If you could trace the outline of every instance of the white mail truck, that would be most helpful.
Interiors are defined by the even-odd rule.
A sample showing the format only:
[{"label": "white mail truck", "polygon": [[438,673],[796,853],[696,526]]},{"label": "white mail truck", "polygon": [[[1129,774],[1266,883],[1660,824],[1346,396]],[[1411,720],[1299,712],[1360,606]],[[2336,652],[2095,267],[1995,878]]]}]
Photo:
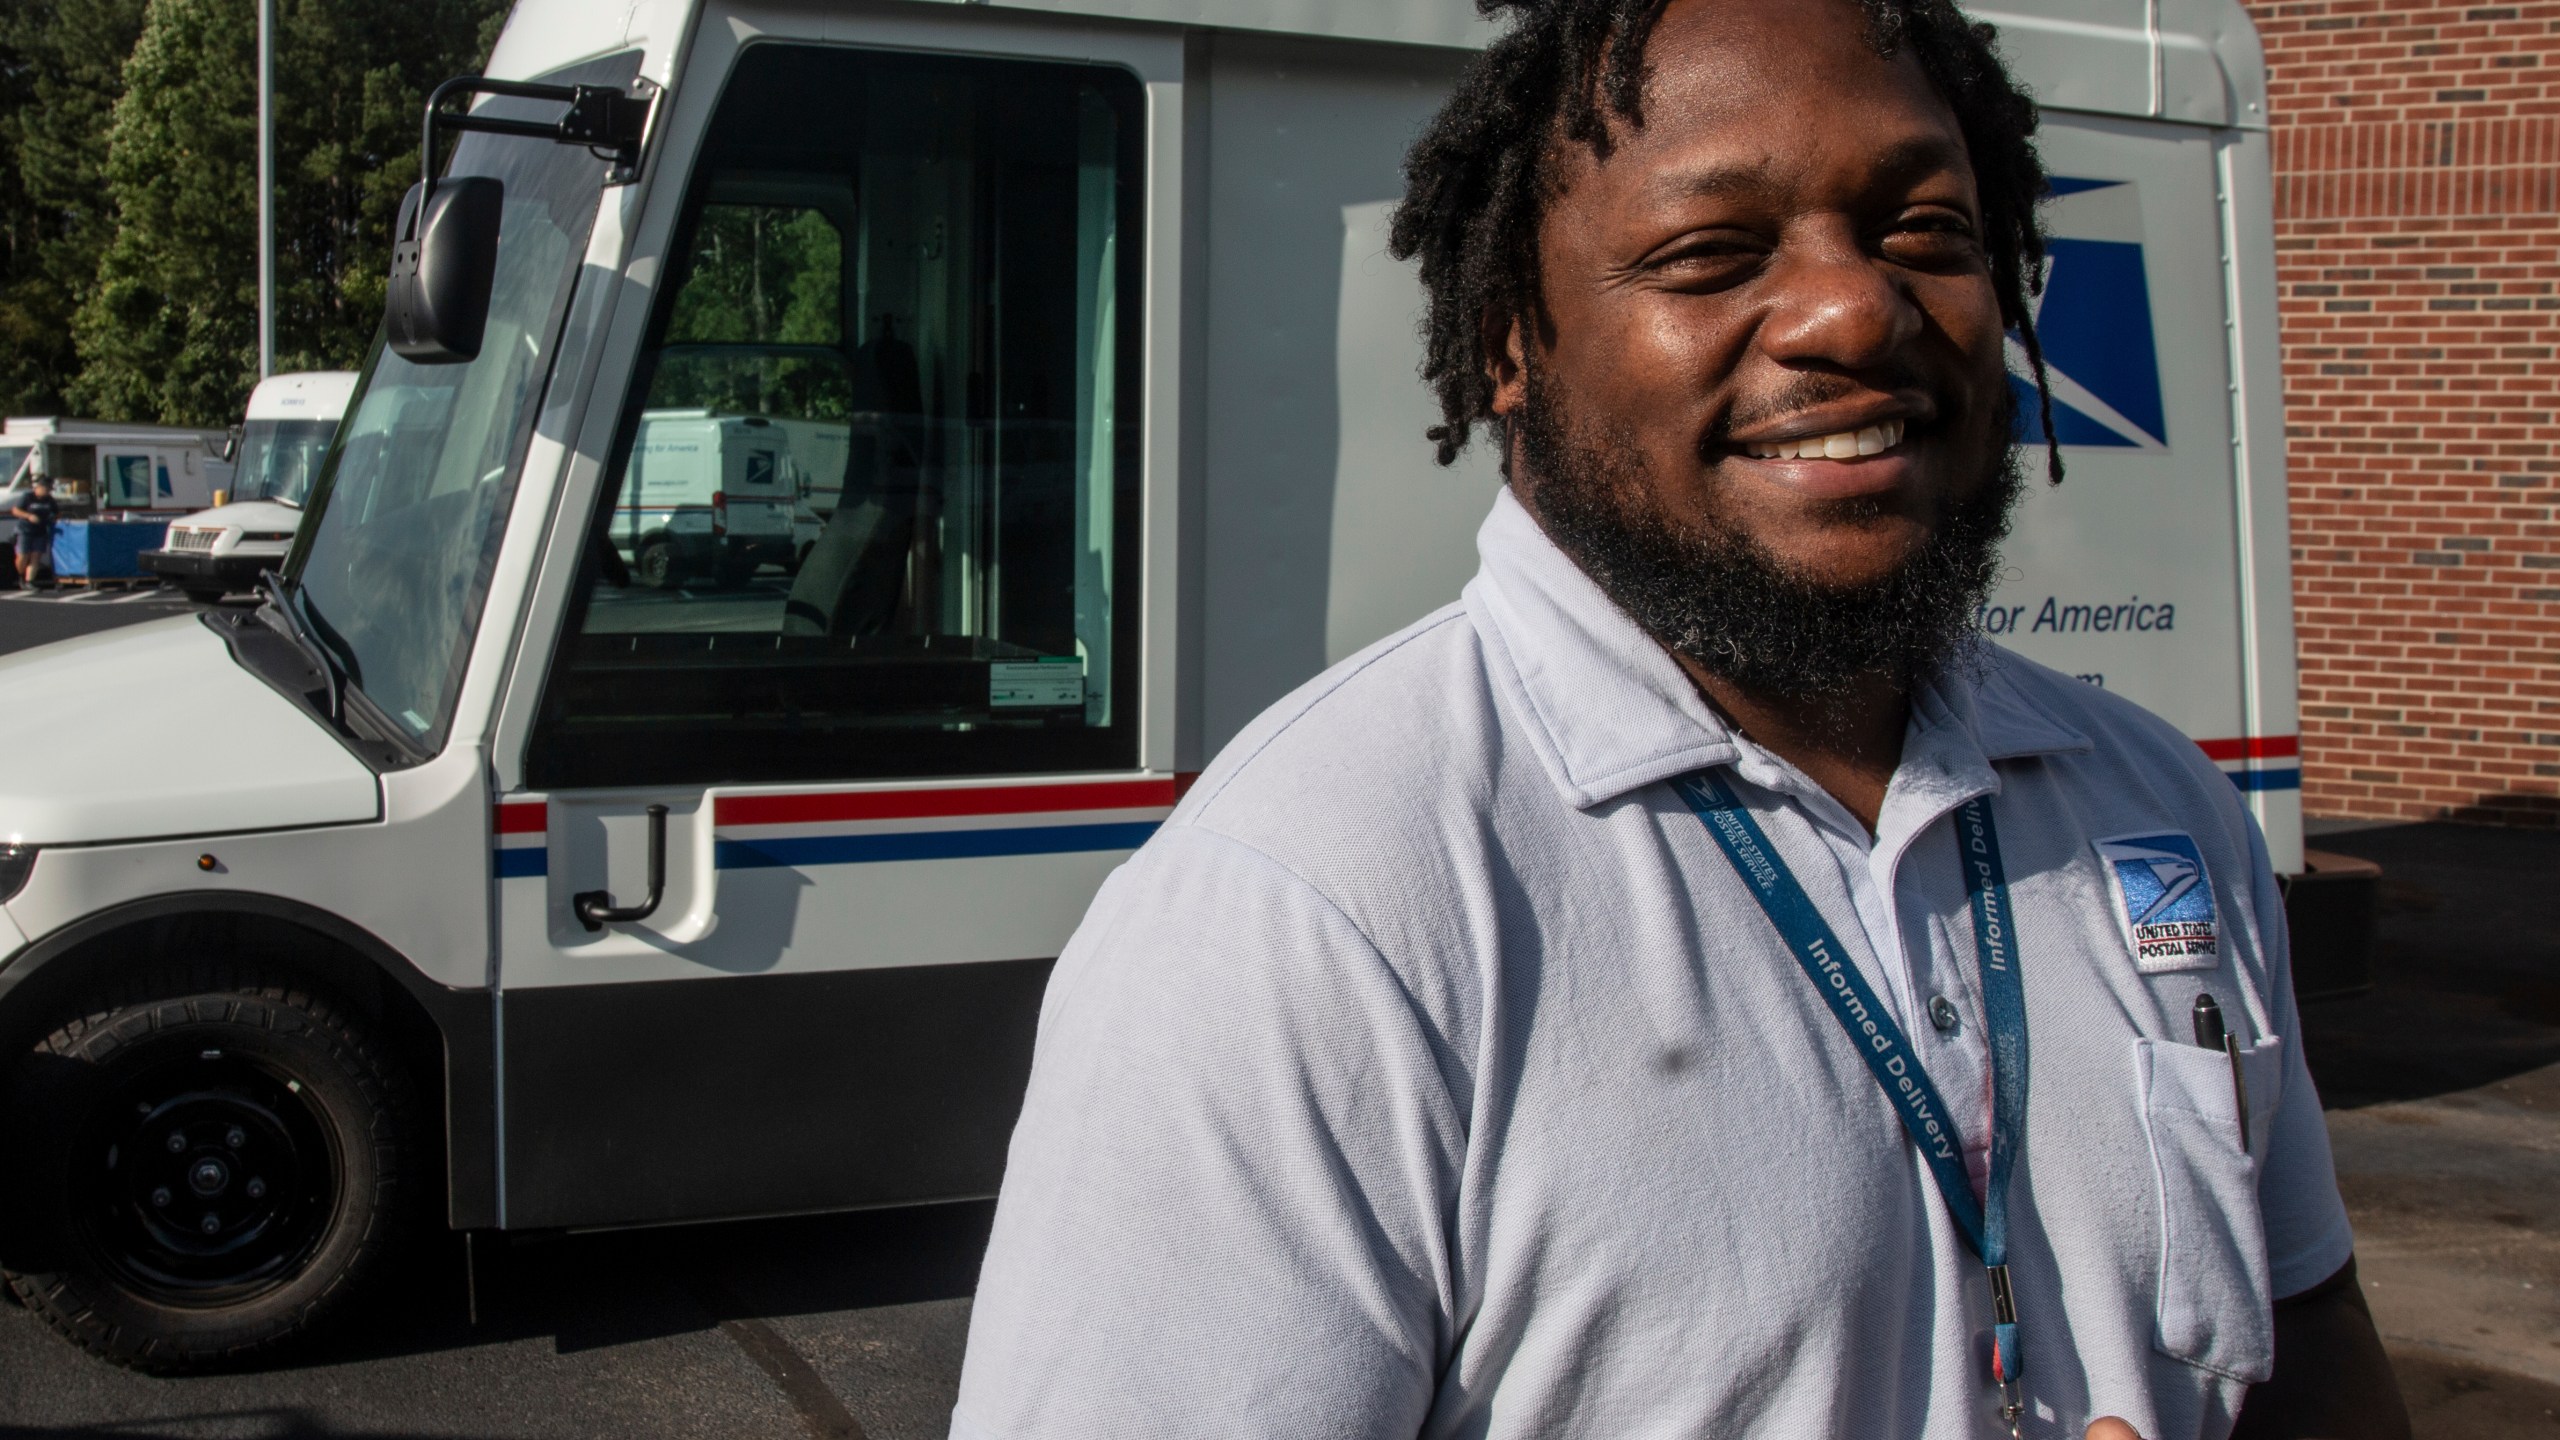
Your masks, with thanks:
[{"label": "white mail truck", "polygon": [[[1499,477],[1481,449],[1453,471],[1433,466],[1412,273],[1383,253],[1403,152],[1486,31],[1468,0],[635,0],[519,0],[485,76],[439,92],[437,182],[405,210],[386,320],[271,604],[153,622],[0,660],[0,689],[48,697],[48,761],[0,773],[0,1030],[10,1061],[0,1142],[0,1263],[21,1298],[72,1339],[120,1362],[181,1369],[285,1344],[357,1296],[415,1220],[477,1232],[620,1226],[950,1200],[996,1189],[1049,967],[1098,885],[1164,819],[1190,773],[1293,685],[1458,595]],[[2042,321],[2071,479],[2029,497],[1985,631],[2169,717],[2220,763],[2263,824],[2279,868],[2302,865],[2264,76],[2256,36],[2236,0],[2020,0],[1982,13],[2044,103],[2057,245]],[[841,426],[847,443],[784,447],[834,471],[796,574],[655,590],[620,527],[675,414],[735,435]],[[197,730],[248,739],[216,766],[160,742],[173,707]]]},{"label": "white mail truck", "polygon": [[66,520],[112,514],[144,517],[179,515],[212,504],[214,493],[230,485],[232,466],[222,455],[224,437],[220,431],[136,423],[106,422],[55,416],[10,416],[0,426],[0,537],[15,537],[16,522],[8,513],[29,491],[29,481],[40,474],[53,481],[55,498]]},{"label": "white mail truck", "polygon": [[653,410],[642,417],[625,469],[622,491],[610,525],[611,541],[638,583],[655,590],[675,589],[691,576],[707,576],[724,587],[741,584],[766,562],[787,566],[794,558],[794,520],[800,497],[789,436],[768,417],[693,410]]},{"label": "white mail truck", "polygon": [[319,471],[358,378],[353,371],[283,373],[266,377],[252,390],[233,454],[231,487],[216,494],[214,506],[172,521],[162,547],[140,555],[141,567],[201,603],[219,600],[224,594],[253,588],[262,573],[282,568]]}]

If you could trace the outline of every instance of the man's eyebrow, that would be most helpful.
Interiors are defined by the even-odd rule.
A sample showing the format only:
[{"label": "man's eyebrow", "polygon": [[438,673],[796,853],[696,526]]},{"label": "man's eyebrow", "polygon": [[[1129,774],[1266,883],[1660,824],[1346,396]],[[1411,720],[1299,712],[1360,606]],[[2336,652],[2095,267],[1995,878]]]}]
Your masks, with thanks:
[{"label": "man's eyebrow", "polygon": [[[1772,156],[1753,160],[1660,172],[1643,183],[1645,197],[1660,203],[1686,199],[1727,197],[1767,188],[1780,168]],[[1915,135],[1892,143],[1873,159],[1869,169],[1870,183],[1887,184],[1905,182],[1937,171],[1969,169],[1969,155],[1959,138],[1940,135]]]},{"label": "man's eyebrow", "polygon": [[1970,172],[1969,154],[1959,138],[1942,135],[1916,135],[1893,143],[1878,157],[1871,174],[1878,181],[1905,181],[1938,171]]},{"label": "man's eyebrow", "polygon": [[1662,171],[1649,178],[1642,186],[1647,199],[1666,202],[1697,198],[1715,198],[1750,192],[1767,186],[1776,168],[1768,158],[1753,161],[1691,169],[1678,169]]}]

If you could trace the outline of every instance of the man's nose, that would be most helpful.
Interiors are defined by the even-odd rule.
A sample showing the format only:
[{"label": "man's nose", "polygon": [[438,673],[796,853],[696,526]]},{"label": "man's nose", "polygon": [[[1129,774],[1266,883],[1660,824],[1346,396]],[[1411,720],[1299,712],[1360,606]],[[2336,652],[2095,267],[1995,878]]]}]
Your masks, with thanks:
[{"label": "man's nose", "polygon": [[1923,312],[1898,276],[1862,248],[1842,239],[1805,244],[1782,256],[1775,286],[1776,303],[1759,331],[1758,346],[1768,358],[1785,365],[1861,370],[1882,364],[1919,336],[1924,324]]}]

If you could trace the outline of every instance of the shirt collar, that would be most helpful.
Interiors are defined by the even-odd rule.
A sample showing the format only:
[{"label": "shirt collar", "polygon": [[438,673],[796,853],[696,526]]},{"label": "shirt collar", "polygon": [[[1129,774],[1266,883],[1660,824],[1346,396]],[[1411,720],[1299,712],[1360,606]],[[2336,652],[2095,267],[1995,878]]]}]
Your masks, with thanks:
[{"label": "shirt collar", "polygon": [[[1480,570],[1465,591],[1465,605],[1486,646],[1493,681],[1524,718],[1525,739],[1567,801],[1580,809],[1602,804],[1650,783],[1740,759],[1746,748],[1666,651],[1639,627],[1556,545],[1505,486],[1479,532]],[[2007,653],[1986,643],[1914,696],[1913,735],[1904,760],[1948,771],[1948,780],[1995,761],[2091,748],[2089,739],[2027,696],[2009,672]]]}]

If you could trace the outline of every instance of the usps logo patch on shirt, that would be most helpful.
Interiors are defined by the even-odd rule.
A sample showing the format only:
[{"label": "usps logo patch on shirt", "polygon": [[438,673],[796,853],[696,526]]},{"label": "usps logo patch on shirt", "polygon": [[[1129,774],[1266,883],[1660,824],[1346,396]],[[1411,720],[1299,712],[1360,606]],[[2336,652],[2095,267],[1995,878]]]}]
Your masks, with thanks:
[{"label": "usps logo patch on shirt", "polygon": [[2127,942],[2141,971],[2148,973],[2213,968],[2218,962],[2218,917],[2209,874],[2194,839],[2182,831],[2102,839],[2095,844],[2110,881]]}]

